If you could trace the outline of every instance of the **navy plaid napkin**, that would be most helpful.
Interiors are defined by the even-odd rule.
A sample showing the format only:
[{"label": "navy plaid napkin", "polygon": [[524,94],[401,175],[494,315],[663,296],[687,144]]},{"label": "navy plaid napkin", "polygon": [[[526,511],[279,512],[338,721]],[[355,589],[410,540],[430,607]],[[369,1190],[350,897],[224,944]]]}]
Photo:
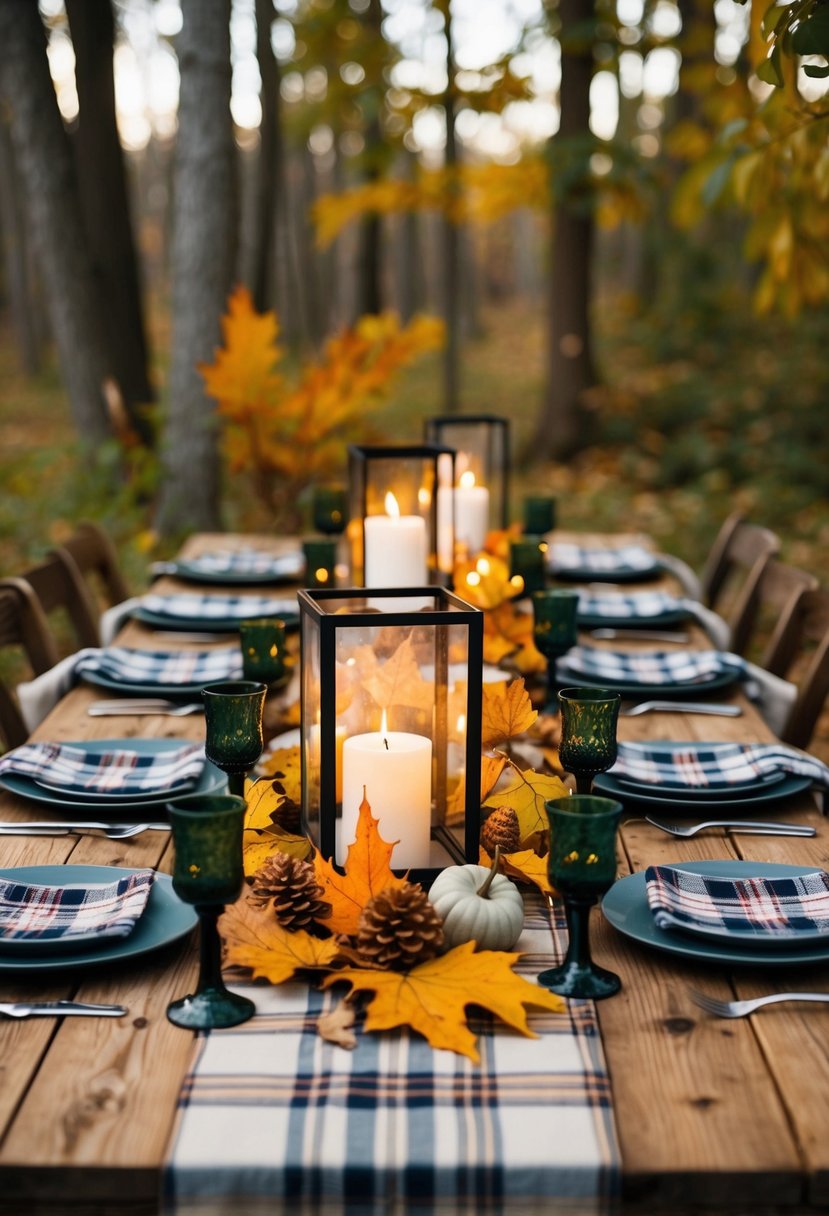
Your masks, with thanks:
[{"label": "navy plaid napkin", "polygon": [[622,652],[583,645],[572,648],[558,664],[559,675],[615,684],[623,683],[650,686],[679,684],[704,685],[718,677],[732,671],[741,676],[745,673],[746,663],[740,656],[713,650]]},{"label": "navy plaid napkin", "polygon": [[300,575],[304,568],[304,562],[301,552],[277,555],[251,549],[235,551],[218,551],[187,559],[181,562],[189,571],[211,575],[232,577],[244,577],[281,578]]},{"label": "navy plaid napkin", "polygon": [[663,788],[686,789],[727,789],[731,786],[770,777],[782,772],[804,777],[829,788],[829,767],[817,758],[782,744],[748,744],[716,742],[707,744],[671,743],[619,743],[617,760],[610,772],[643,784],[653,784]]},{"label": "navy plaid napkin", "polygon": [[158,792],[195,782],[204,768],[205,757],[203,744],[184,744],[180,747],[151,754],[141,754],[128,748],[103,749],[100,744],[60,743],[42,742],[24,744],[0,757],[0,775],[7,774],[34,780],[47,780],[50,785],[58,785],[69,791],[123,795]]},{"label": "navy plaid napkin", "polygon": [[690,611],[689,602],[685,599],[663,592],[655,591],[639,591],[626,594],[615,592],[579,592],[578,612],[580,616],[589,617],[616,618],[622,620],[648,620],[670,613]]},{"label": "navy plaid napkin", "polygon": [[581,571],[598,574],[613,573],[622,574],[651,572],[658,567],[658,561],[654,554],[641,545],[631,544],[613,548],[598,546],[584,546],[570,542],[557,541],[549,546],[547,560],[549,568],[554,572]]},{"label": "navy plaid napkin", "polygon": [[290,599],[261,596],[243,596],[185,593],[162,595],[149,593],[140,598],[139,605],[155,615],[173,620],[230,620],[235,622],[262,617],[278,617],[285,614],[296,615],[297,603],[295,598]]},{"label": "navy plaid napkin", "polygon": [[829,876],[821,870],[785,878],[733,878],[704,875],[669,866],[653,866],[645,871],[647,899],[657,927],[720,935],[737,932],[755,934],[759,937],[791,937],[801,933],[829,933]]},{"label": "navy plaid napkin", "polygon": [[153,870],[141,870],[124,876],[111,883],[52,886],[25,883],[7,879],[0,881],[0,943],[16,941],[66,941],[92,937],[96,939],[121,938],[128,936],[144,911],[155,876]]},{"label": "navy plaid napkin", "polygon": [[122,684],[173,686],[202,685],[240,677],[242,673],[242,657],[239,648],[223,648],[201,651],[155,651],[116,647],[82,652],[75,669],[80,677],[87,673],[98,673]]}]

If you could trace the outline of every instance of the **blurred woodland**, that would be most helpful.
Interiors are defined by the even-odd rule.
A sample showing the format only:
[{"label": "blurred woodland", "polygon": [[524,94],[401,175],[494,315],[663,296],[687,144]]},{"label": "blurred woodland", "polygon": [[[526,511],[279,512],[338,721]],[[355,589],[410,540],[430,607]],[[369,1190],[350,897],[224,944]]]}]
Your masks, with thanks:
[{"label": "blurred woodland", "polygon": [[459,410],[501,414],[513,420],[519,489],[557,493],[560,523],[569,527],[642,529],[697,566],[725,514],[736,508],[781,533],[789,560],[820,570],[829,548],[828,458],[829,318],[829,5],[819,0],[505,0],[45,0],[0,0],[0,481],[0,563],[8,572],[57,541],[82,516],[105,523],[134,572],[194,528],[299,529],[311,484],[344,476],[346,444],[353,439],[419,441],[425,417]]}]

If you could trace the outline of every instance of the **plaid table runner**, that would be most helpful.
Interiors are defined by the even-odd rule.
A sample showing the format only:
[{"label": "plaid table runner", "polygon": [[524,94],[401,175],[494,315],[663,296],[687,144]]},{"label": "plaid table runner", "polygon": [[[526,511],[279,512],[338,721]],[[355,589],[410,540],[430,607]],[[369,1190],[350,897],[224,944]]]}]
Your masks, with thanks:
[{"label": "plaid table runner", "polygon": [[[592,1002],[570,1001],[564,1014],[530,1013],[530,1025],[540,1038],[526,1039],[482,1014],[473,1020],[482,1060],[479,1066],[453,1052],[432,1050],[421,1036],[404,1030],[359,1036],[353,1053],[322,1041],[315,1029],[317,1014],[332,1005],[332,997],[299,985],[257,986],[243,988],[257,1003],[258,1014],[246,1025],[201,1037],[196,1061],[180,1095],[180,1116],[167,1168],[168,1212],[236,1216],[280,1212],[371,1216],[444,1212],[449,1216],[484,1212],[515,1216],[604,1212],[617,1188],[619,1163],[608,1079]],[[528,977],[562,959],[566,937],[561,916],[552,929],[542,898],[528,897],[519,968]]]},{"label": "plaid table runner", "polygon": [[140,606],[155,615],[173,620],[224,620],[240,621],[262,617],[279,617],[285,614],[297,615],[297,599],[277,598],[262,596],[243,596],[184,593],[163,595],[149,593],[140,598]]},{"label": "plaid table runner", "polygon": [[733,785],[770,777],[781,772],[809,778],[816,783],[829,788],[829,767],[817,758],[782,744],[745,744],[721,742],[704,744],[656,743],[618,743],[617,760],[610,772],[644,784],[653,784],[664,788],[687,789],[701,788],[726,790]]},{"label": "plaid table runner", "polygon": [[261,576],[265,578],[283,578],[301,574],[304,568],[304,559],[300,552],[276,556],[268,553],[251,549],[232,551],[218,551],[187,559],[182,559],[180,563],[189,571],[218,576],[239,577]]},{"label": "plaid table runner", "polygon": [[194,782],[202,772],[205,762],[204,745],[190,744],[149,755],[123,748],[104,750],[100,745],[92,744],[39,742],[24,744],[0,757],[0,774],[9,774],[34,780],[41,779],[70,791],[122,794],[126,795],[162,791]]},{"label": "plaid table runner", "polygon": [[739,656],[714,650],[686,651],[682,650],[637,652],[618,652],[584,645],[572,648],[558,663],[559,676],[586,678],[593,680],[648,686],[680,684],[702,684],[733,670],[742,676],[745,672],[745,661]]},{"label": "plaid table runner", "polygon": [[155,651],[116,647],[82,652],[75,669],[80,677],[87,673],[97,673],[124,684],[175,686],[203,685],[228,679],[240,678],[242,671],[242,657],[239,648],[224,648],[201,651]]},{"label": "plaid table runner", "polygon": [[758,937],[795,936],[799,933],[829,933],[829,874],[817,871],[787,878],[733,878],[704,875],[668,866],[654,866],[647,869],[645,874],[648,903],[658,928],[725,934],[730,932],[755,933]]},{"label": "plaid table runner", "polygon": [[584,546],[571,542],[556,541],[549,546],[547,561],[549,567],[553,572],[582,571],[589,573],[617,573],[621,574],[650,572],[659,567],[658,559],[654,554],[641,545],[631,544],[613,548],[594,546]]},{"label": "plaid table runner", "polygon": [[4,942],[28,940],[49,941],[64,941],[92,937],[99,939],[126,937],[131,932],[145,908],[155,876],[153,870],[142,870],[122,877],[112,883],[57,886],[38,885],[5,880],[0,881],[0,939]]}]

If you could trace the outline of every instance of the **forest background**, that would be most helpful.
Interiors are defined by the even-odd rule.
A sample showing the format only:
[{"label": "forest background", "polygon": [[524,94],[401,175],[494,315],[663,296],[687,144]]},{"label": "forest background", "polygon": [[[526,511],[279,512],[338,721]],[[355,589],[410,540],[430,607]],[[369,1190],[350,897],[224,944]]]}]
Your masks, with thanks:
[{"label": "forest background", "polygon": [[[826,90],[829,8],[823,0],[751,0],[232,0],[0,0],[0,225],[3,241],[0,318],[0,569],[12,574],[62,538],[79,518],[97,519],[113,536],[137,587],[148,560],[171,551],[186,531],[219,526],[243,530],[303,529],[312,481],[344,476],[348,440],[420,441],[424,418],[458,410],[505,415],[514,423],[514,517],[525,491],[556,493],[562,527],[644,531],[697,567],[725,515],[736,509],[782,535],[785,559],[822,573],[829,548],[826,399],[829,382],[829,150]],[[233,345],[217,407],[201,373],[227,340]],[[221,324],[237,284],[235,326]]]}]

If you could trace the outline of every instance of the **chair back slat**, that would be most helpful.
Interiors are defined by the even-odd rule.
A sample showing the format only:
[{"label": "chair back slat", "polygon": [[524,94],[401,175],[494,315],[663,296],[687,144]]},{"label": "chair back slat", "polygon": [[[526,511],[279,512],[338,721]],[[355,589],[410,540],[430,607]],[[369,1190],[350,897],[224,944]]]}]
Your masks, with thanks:
[{"label": "chair back slat", "polygon": [[[0,580],[0,650],[21,652],[31,670],[25,675],[39,675],[51,668],[59,659],[58,647],[52,635],[44,612],[32,587],[24,579],[9,578]],[[24,742],[28,734],[16,702],[8,688],[0,681],[0,737],[7,748],[15,747]]]}]

